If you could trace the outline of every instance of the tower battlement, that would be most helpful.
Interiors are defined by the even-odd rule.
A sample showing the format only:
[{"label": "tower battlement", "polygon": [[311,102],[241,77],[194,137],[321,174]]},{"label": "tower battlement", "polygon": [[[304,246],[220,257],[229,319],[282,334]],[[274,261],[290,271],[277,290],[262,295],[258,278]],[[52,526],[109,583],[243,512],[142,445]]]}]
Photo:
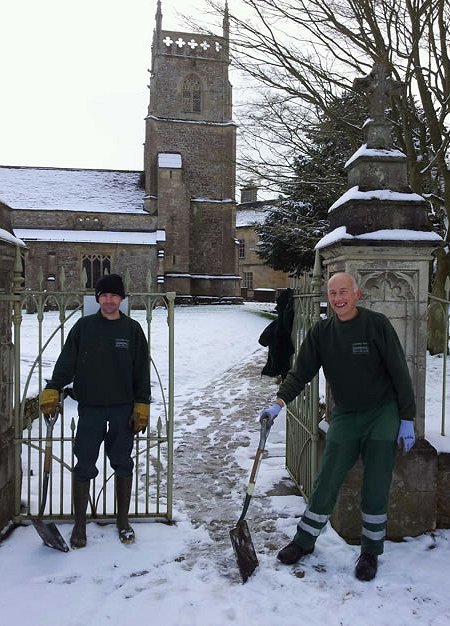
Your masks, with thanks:
[{"label": "tower battlement", "polygon": [[179,31],[162,31],[156,43],[155,53],[165,55],[182,56],[194,59],[198,59],[217,60],[222,62],[228,60],[228,46],[226,41],[223,37],[193,33],[187,33]]}]

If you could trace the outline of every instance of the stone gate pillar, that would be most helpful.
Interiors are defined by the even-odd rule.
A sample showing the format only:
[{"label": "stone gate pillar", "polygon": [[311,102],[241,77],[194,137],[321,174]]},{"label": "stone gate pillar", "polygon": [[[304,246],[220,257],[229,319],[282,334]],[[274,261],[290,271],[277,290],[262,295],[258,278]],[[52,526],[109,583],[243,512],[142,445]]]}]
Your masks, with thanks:
[{"label": "stone gate pillar", "polygon": [[[388,76],[383,64],[376,64],[369,76],[355,81],[355,88],[365,91],[368,97],[370,117],[365,124],[366,141],[346,163],[349,188],[329,209],[331,231],[317,245],[328,277],[339,270],[354,274],[363,292],[362,305],[383,313],[390,319],[398,334],[405,351],[415,390],[417,409],[415,425],[418,440],[413,450],[405,457],[398,456],[394,475],[389,514],[388,537],[393,539],[420,534],[435,527],[437,461],[436,452],[424,439],[428,285],[429,267],[433,252],[442,242],[441,237],[432,232],[427,220],[427,204],[423,197],[412,192],[408,182],[406,156],[392,145],[391,125],[384,115],[389,96],[401,87]],[[332,520],[333,526],[348,541],[358,543],[361,531],[359,497],[361,466],[357,466],[350,474],[343,487]]]},{"label": "stone gate pillar", "polygon": [[16,474],[14,459],[14,440],[13,393],[14,365],[12,335],[12,313],[13,305],[11,299],[13,276],[17,247],[24,247],[23,242],[13,236],[10,217],[10,207],[0,202],[0,539],[12,526],[12,521],[14,513]]}]

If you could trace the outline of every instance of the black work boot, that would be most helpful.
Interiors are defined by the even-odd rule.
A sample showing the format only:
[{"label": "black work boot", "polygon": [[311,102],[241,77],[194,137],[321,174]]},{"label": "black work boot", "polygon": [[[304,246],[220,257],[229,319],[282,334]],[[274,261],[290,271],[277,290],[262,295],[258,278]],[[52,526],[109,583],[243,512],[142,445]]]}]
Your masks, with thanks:
[{"label": "black work boot", "polygon": [[374,555],[366,552],[362,552],[357,561],[355,569],[355,577],[362,581],[369,581],[373,579],[376,575],[377,571],[377,565],[378,559],[377,555]]},{"label": "black work boot", "polygon": [[134,529],[130,525],[128,519],[129,505],[130,505],[132,486],[132,475],[124,478],[116,477],[117,516],[117,526],[119,533],[119,538],[122,543],[133,543],[135,539]]},{"label": "black work boot", "polygon": [[70,540],[70,544],[72,548],[76,549],[85,547],[87,542],[86,535],[86,512],[89,496],[90,481],[86,481],[84,482],[73,480],[73,493],[74,515],[74,525]]},{"label": "black work boot", "polygon": [[307,550],[303,548],[295,541],[291,541],[289,544],[279,551],[277,558],[283,563],[289,565],[294,564],[304,556],[311,554],[314,550],[314,548]]}]

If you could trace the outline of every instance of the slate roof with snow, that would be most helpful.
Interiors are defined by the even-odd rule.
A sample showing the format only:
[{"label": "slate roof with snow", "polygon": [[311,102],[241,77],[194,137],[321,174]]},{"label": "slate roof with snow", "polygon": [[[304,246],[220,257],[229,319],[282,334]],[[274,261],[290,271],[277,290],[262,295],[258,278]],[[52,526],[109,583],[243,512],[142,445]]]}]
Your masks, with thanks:
[{"label": "slate roof with snow", "polygon": [[91,212],[126,213],[142,213],[145,193],[140,184],[141,171],[98,170],[4,166],[0,166],[0,200],[14,209],[63,210]]},{"label": "slate roof with snow", "polygon": [[55,242],[86,243],[124,244],[135,245],[156,245],[156,242],[165,241],[165,230],[159,230],[150,232],[120,231],[95,231],[91,230],[39,229],[15,228],[14,232],[17,237],[26,241]]},{"label": "slate roof with snow", "polygon": [[251,208],[245,209],[237,208],[236,213],[236,227],[242,227],[251,226],[257,224],[263,224],[267,217],[268,211],[274,207],[269,204],[261,208]]}]

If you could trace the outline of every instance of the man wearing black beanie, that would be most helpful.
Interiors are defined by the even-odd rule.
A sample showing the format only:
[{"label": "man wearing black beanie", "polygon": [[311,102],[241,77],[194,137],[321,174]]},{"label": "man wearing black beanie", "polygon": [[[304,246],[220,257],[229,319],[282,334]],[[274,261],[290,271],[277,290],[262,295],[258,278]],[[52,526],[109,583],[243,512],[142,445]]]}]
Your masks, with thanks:
[{"label": "man wearing black beanie", "polygon": [[99,302],[99,297],[103,294],[109,293],[119,295],[121,299],[125,299],[125,291],[123,282],[121,277],[117,274],[107,274],[98,279],[95,288],[95,293],[96,301]]},{"label": "man wearing black beanie", "polygon": [[117,274],[103,275],[97,282],[95,289],[95,297],[100,306],[98,313],[80,318],[70,331],[53,371],[52,377],[41,394],[40,405],[43,414],[55,414],[60,398],[61,390],[72,381],[78,405],[79,418],[75,440],[74,453],[77,459],[73,472],[73,494],[75,522],[70,541],[72,549],[86,547],[86,511],[89,498],[90,480],[98,475],[96,464],[102,440],[115,476],[117,504],[117,524],[120,540],[124,543],[133,543],[135,536],[128,520],[134,462],[131,457],[134,433],[145,432],[149,417],[150,387],[148,342],[139,323],[120,311],[120,305],[126,294],[122,278]]}]

